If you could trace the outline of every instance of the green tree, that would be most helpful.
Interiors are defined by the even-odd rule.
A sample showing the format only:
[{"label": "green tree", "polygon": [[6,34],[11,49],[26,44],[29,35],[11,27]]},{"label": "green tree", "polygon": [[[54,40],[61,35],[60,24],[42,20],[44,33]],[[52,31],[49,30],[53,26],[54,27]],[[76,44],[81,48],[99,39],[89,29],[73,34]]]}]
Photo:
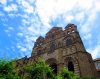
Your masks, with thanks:
[{"label": "green tree", "polygon": [[53,72],[53,69],[48,65],[47,65],[43,59],[39,59],[37,62],[31,65],[26,66],[25,69],[27,73],[28,71],[29,77],[28,75],[28,79],[48,79],[46,78],[51,79],[78,79],[78,78],[74,73],[70,72],[65,68],[61,69],[57,75],[56,76]]},{"label": "green tree", "polygon": [[14,61],[9,61],[0,59],[0,79],[20,79],[20,78],[16,73],[14,69],[14,66],[13,65]]},{"label": "green tree", "polygon": [[39,59],[36,63],[29,65],[28,64],[25,68],[26,72],[28,72],[29,76],[28,75],[28,79],[48,79],[46,78],[50,79],[54,79],[54,74],[51,72],[53,71],[50,66],[49,68],[49,64],[48,66],[43,59]]},{"label": "green tree", "polygon": [[68,71],[66,68],[62,68],[59,72],[57,76],[57,79],[79,79],[79,77],[72,72]]}]

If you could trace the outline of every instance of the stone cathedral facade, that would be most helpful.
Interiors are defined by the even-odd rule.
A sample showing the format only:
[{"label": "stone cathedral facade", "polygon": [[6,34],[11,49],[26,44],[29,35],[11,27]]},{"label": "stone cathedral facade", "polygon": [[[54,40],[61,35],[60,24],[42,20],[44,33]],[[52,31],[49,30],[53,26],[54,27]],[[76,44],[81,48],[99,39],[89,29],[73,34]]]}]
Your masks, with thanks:
[{"label": "stone cathedral facade", "polygon": [[80,37],[79,32],[77,30],[77,26],[73,24],[68,24],[63,31],[61,27],[54,27],[48,32],[46,34],[45,38],[41,36],[37,39],[34,45],[32,53],[32,56],[37,55],[39,57],[43,57],[47,63],[51,65],[51,66],[55,68],[55,72],[57,72],[60,68],[65,67],[67,67],[69,71],[72,71],[77,74],[81,76],[95,76],[96,72],[96,70],[94,64],[94,63],[90,54],[86,51],[82,41]]},{"label": "stone cathedral facade", "polygon": [[91,56],[91,54],[86,51],[82,41],[80,37],[79,33],[77,29],[77,26],[73,24],[68,24],[65,28],[65,29],[60,28],[62,27],[53,27],[50,31],[46,33],[45,37],[40,36],[40,38],[39,36],[34,44],[34,47],[33,48],[31,57],[29,58],[19,60],[17,61],[22,61],[24,60],[28,62],[31,61],[35,62],[32,60],[36,58],[34,57],[40,57],[44,58],[44,59],[50,66],[54,68],[54,72],[56,73],[58,72],[60,68],[64,67],[68,68],[68,70],[73,72],[78,75],[83,77],[86,76],[96,76],[96,70],[93,60]]}]

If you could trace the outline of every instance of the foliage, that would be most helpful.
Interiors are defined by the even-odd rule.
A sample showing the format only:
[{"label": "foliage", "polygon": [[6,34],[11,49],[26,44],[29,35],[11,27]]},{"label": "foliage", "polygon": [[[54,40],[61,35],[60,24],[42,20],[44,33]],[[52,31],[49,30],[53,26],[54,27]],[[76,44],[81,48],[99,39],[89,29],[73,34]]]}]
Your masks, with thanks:
[{"label": "foliage", "polygon": [[20,79],[20,77],[15,73],[13,63],[15,61],[9,61],[0,59],[0,79]]},{"label": "foliage", "polygon": [[59,72],[58,76],[57,74],[57,79],[78,79],[79,77],[74,74],[74,73],[69,71],[65,68],[62,68]]},{"label": "foliage", "polygon": [[29,73],[29,78],[27,79],[48,79],[46,78],[51,79],[77,79],[78,78],[74,73],[70,72],[66,69],[64,68],[56,75],[54,74],[52,69],[50,69],[52,68],[48,66],[50,65],[47,65],[43,59],[39,59],[37,62],[31,65],[27,65],[29,66],[25,67],[26,71],[27,72]]},{"label": "foliage", "polygon": [[59,72],[59,74],[58,72],[56,76],[53,72],[53,70],[50,66],[49,68],[49,65],[46,64],[44,60],[40,58],[37,62],[30,65],[27,65],[25,68],[26,72],[28,72],[28,77],[25,79],[94,79],[96,78],[87,77],[81,78],[73,73],[73,72],[68,71],[66,68],[62,68]]},{"label": "foliage", "polygon": [[22,71],[25,73],[23,74],[25,75],[21,76],[22,75],[21,73],[18,77],[15,67],[14,69],[14,62],[16,61],[12,61],[2,60],[0,58],[0,79],[95,79],[97,78],[87,77],[80,78],[72,72],[70,72],[65,68],[63,68],[56,74],[53,73],[53,69],[47,64],[45,62],[43,59],[39,58],[40,59],[36,62],[32,64],[28,64],[21,68],[21,70],[19,68],[19,71]]},{"label": "foliage", "polygon": [[25,68],[26,72],[30,73],[29,74],[29,78],[27,79],[46,79],[46,78],[50,79],[54,79],[54,74],[51,72],[54,71],[50,68],[52,67],[48,67],[50,66],[46,64],[44,60],[40,59],[38,59],[40,60],[35,63],[31,65],[26,66]]}]

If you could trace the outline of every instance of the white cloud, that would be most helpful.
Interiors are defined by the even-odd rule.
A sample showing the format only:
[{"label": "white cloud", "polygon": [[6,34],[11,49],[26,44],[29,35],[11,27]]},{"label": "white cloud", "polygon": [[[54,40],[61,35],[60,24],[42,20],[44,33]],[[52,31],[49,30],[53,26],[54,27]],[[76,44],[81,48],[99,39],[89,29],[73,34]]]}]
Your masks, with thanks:
[{"label": "white cloud", "polygon": [[7,12],[16,11],[19,9],[17,9],[17,5],[16,4],[12,4],[8,6],[3,7],[5,8],[3,9]]},{"label": "white cloud", "polygon": [[13,31],[15,29],[12,27],[8,27],[8,31],[9,30]]},{"label": "white cloud", "polygon": [[68,22],[70,23],[74,18],[74,16],[72,15],[67,15],[66,19],[65,17],[65,22],[69,23]]},{"label": "white cloud", "polygon": [[[80,29],[83,34],[86,34],[92,31],[94,27],[93,25],[96,18],[96,12],[93,11],[95,10],[90,10],[89,14],[88,12],[87,15],[88,16],[86,20],[85,18],[86,22],[81,26],[81,29]],[[83,17],[83,19],[84,19],[84,18]]]},{"label": "white cloud", "polygon": [[25,52],[27,51],[27,48],[21,48],[20,51]]},{"label": "white cloud", "polygon": [[95,10],[100,12],[100,0],[96,0],[95,5],[96,10],[95,8]]},{"label": "white cloud", "polygon": [[5,15],[1,12],[0,13],[0,17],[3,16]]},{"label": "white cloud", "polygon": [[91,0],[80,0],[82,1],[78,0],[78,1],[77,5],[80,6],[78,7],[84,10],[90,10],[93,6],[93,2],[95,1]]},{"label": "white cloud", "polygon": [[85,15],[84,11],[77,13],[74,18],[75,20],[81,23],[83,23]]},{"label": "white cloud", "polygon": [[0,0],[0,3],[4,5],[6,5],[7,1],[8,0]]},{"label": "white cloud", "polygon": [[30,2],[26,1],[22,1],[21,5],[25,8],[24,11],[28,13],[33,13],[34,11],[34,9],[32,5],[28,3]]},{"label": "white cloud", "polygon": [[85,35],[84,34],[83,39],[88,40],[90,40],[92,38],[92,34],[90,33],[89,33]]},{"label": "white cloud", "polygon": [[19,32],[18,31],[17,36],[22,37],[23,35],[23,33]]},{"label": "white cloud", "polygon": [[[100,1],[98,0],[94,1],[94,0],[76,0],[36,0],[36,3],[33,3],[37,6],[35,7],[34,8],[32,4],[34,1],[30,0],[31,1],[26,0],[22,1],[23,0],[17,0],[18,6],[16,4],[12,4],[8,6],[4,7],[4,10],[8,12],[15,11],[19,10],[18,9],[18,8],[22,9],[23,12],[24,10],[24,14],[18,14],[18,16],[21,16],[22,18],[21,23],[22,21],[22,25],[19,28],[18,26],[19,32],[17,34],[18,37],[22,37],[24,38],[23,41],[19,40],[18,39],[18,44],[17,48],[22,52],[30,51],[30,54],[32,49],[34,42],[39,35],[44,35],[52,26],[50,24],[51,20],[55,20],[56,19],[60,16],[62,17],[58,18],[65,24],[69,23],[73,20],[77,21],[79,24],[80,26],[81,24],[79,31],[84,35],[86,35],[82,38],[86,40],[91,40],[92,37],[91,30],[93,30],[94,27],[93,24],[95,20],[97,13],[98,12],[100,11],[100,7],[99,5]],[[96,50],[93,52],[97,52],[99,48],[98,46],[97,48],[93,49]],[[12,28],[9,28],[9,31],[7,28],[6,33],[8,30],[8,32],[12,30]],[[9,13],[10,16],[17,16],[17,15],[11,14]],[[60,22],[58,26],[63,26]],[[97,56],[96,54],[95,56]]]},{"label": "white cloud", "polygon": [[8,36],[11,36],[12,32],[14,32],[14,28],[12,27],[7,27],[4,31],[6,32]]},{"label": "white cloud", "polygon": [[[98,0],[99,1],[90,0],[86,1],[88,0],[80,0],[82,1],[78,0],[73,0],[75,1],[71,0],[70,1],[64,0],[63,1],[57,0],[49,0],[51,1],[45,0],[45,1],[43,0],[39,1],[41,0],[37,0],[36,3],[36,10],[39,15],[40,18],[42,23],[46,26],[49,26],[50,28],[50,24],[49,24],[52,18],[52,20],[54,20],[56,20],[54,19],[61,15],[63,15],[64,19],[62,20],[65,21],[67,23],[69,23],[73,20],[78,21],[76,22],[80,23],[81,27],[81,29],[80,29],[83,34],[85,34],[90,33],[93,28],[94,28],[93,24],[94,22],[98,11],[100,11],[100,9],[97,9],[97,5],[99,8],[98,2],[100,1]],[[51,5],[52,3],[52,7]]]},{"label": "white cloud", "polygon": [[[68,1],[64,0],[63,1],[59,0],[49,0],[51,1],[45,0],[46,1],[40,0],[42,1],[38,0],[36,2],[36,9],[38,13],[40,18],[44,25],[49,24],[50,20],[50,18],[54,19],[61,14],[63,14],[73,9],[75,4],[78,2],[75,0],[74,1],[72,0]],[[71,17],[70,15],[68,19],[72,19],[72,15]],[[65,17],[67,17],[66,15]]]},{"label": "white cloud", "polygon": [[96,57],[100,57],[100,53],[99,55],[100,51],[100,45],[97,45],[96,47],[92,49],[88,49],[88,50],[92,55],[93,59],[98,58]]},{"label": "white cloud", "polygon": [[14,29],[13,27],[12,27],[6,27],[8,28],[4,31],[8,33],[15,30]]}]

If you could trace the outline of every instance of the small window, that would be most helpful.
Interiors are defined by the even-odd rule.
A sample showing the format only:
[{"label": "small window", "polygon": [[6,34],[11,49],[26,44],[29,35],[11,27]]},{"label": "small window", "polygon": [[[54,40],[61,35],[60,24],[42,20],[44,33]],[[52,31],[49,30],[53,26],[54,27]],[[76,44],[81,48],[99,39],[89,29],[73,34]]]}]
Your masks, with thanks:
[{"label": "small window", "polygon": [[50,52],[49,50],[50,53],[54,52],[54,51],[56,47],[54,42],[52,42],[50,46]]},{"label": "small window", "polygon": [[72,45],[72,40],[71,39],[67,39],[66,42],[66,46]]},{"label": "small window", "polygon": [[41,55],[42,53],[41,49],[40,51],[39,49],[37,52],[37,55]]}]

